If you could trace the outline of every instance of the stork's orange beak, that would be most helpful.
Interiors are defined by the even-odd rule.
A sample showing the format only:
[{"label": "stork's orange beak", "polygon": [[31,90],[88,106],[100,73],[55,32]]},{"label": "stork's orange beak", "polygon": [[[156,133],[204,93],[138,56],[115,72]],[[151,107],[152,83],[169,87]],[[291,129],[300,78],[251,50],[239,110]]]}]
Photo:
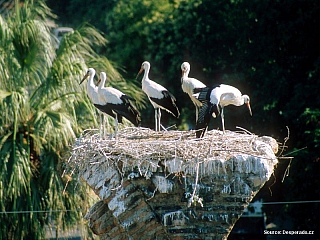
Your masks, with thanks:
[{"label": "stork's orange beak", "polygon": [[137,79],[139,75],[143,72],[144,69],[142,67],[136,76],[136,80]]},{"label": "stork's orange beak", "polygon": [[89,76],[88,72],[82,79],[79,84],[79,85]]},{"label": "stork's orange beak", "polygon": [[252,116],[252,114],[251,107],[249,102],[246,103],[246,104],[249,110],[250,115]]}]

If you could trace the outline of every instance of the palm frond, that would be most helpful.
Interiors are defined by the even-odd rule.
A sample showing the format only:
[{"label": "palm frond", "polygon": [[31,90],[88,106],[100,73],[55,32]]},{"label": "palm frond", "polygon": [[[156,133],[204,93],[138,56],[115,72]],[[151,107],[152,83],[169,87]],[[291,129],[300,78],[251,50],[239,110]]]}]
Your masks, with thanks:
[{"label": "palm frond", "polygon": [[18,24],[14,26],[12,40],[13,44],[15,48],[14,54],[16,55],[13,57],[19,61],[19,65],[22,71],[21,72],[14,70],[11,73],[14,79],[18,79],[28,86],[36,86],[40,84],[43,79],[45,79],[48,74],[48,70],[52,65],[53,61],[55,57],[55,50],[52,44],[52,36],[50,32],[46,26],[39,21],[30,19],[25,22]]},{"label": "palm frond", "polygon": [[1,39],[0,43],[0,47],[2,48],[6,48],[8,45],[10,41],[11,30],[8,25],[7,23],[2,16],[1,14],[0,16],[0,39]]},{"label": "palm frond", "polygon": [[3,125],[13,125],[14,121],[16,121],[15,118],[17,118],[17,121],[21,122],[25,122],[27,117],[28,117],[30,112],[30,108],[28,99],[28,95],[27,91],[23,88],[20,88],[16,90],[18,91],[7,92],[9,91],[1,91],[0,106],[0,123]]},{"label": "palm frond", "polygon": [[2,146],[0,151],[1,155],[1,159],[3,162],[1,166],[1,174],[6,176],[4,183],[7,185],[5,193],[1,193],[3,194],[5,200],[16,201],[18,197],[29,191],[29,184],[31,176],[31,171],[30,164],[27,151],[19,141],[15,141],[12,137],[10,141],[6,141]]},{"label": "palm frond", "polygon": [[77,30],[82,37],[82,41],[80,42],[83,42],[91,46],[96,47],[94,46],[99,47],[104,46],[107,42],[107,40],[100,31],[91,25],[87,23],[82,24]]},{"label": "palm frond", "polygon": [[35,130],[34,128],[34,133],[38,138],[46,140],[46,144],[55,149],[62,149],[66,146],[75,138],[75,134],[72,128],[72,125],[74,120],[68,113],[64,112],[62,108],[58,108],[54,109],[46,109],[42,111],[37,111],[34,122]]},{"label": "palm frond", "polygon": [[0,89],[0,102],[2,102],[2,100],[11,95],[11,93],[7,91],[3,90]]},{"label": "palm frond", "polygon": [[[34,6],[35,7],[26,6],[25,11],[31,10],[30,13],[33,15],[28,17],[30,18],[31,17],[34,19],[39,19],[46,23],[48,22],[48,19],[56,19],[57,17],[45,3],[45,1],[31,1]],[[27,2],[29,2],[28,0]]]},{"label": "palm frond", "polygon": [[[0,210],[5,211],[23,211],[30,210],[30,213],[20,214],[0,215],[0,221],[8,224],[0,224],[0,239],[42,239],[44,235],[44,225],[53,220],[62,227],[76,222],[80,217],[79,202],[86,199],[85,189],[75,191],[75,185],[70,184],[62,195],[65,184],[64,180],[61,176],[61,159],[76,136],[82,129],[98,125],[96,109],[87,97],[84,85],[78,85],[89,65],[93,65],[99,71],[105,71],[109,74],[110,84],[134,98],[139,102],[143,102],[141,90],[135,82],[129,82],[125,81],[114,64],[109,62],[107,58],[98,56],[95,49],[105,45],[107,41],[100,32],[90,25],[86,24],[64,36],[57,50],[52,39],[47,19],[55,18],[43,0],[36,1],[26,0],[23,5],[16,4],[15,9],[6,18],[0,17],[0,147]],[[33,214],[32,210],[47,210],[50,209],[73,210],[65,212],[52,214]],[[114,121],[110,121],[107,127],[111,127]]]},{"label": "palm frond", "polygon": [[106,57],[102,56],[97,56],[90,59],[87,61],[88,66],[95,68],[97,72],[97,74],[102,71],[106,72],[108,77],[108,81],[120,81],[125,82],[125,80],[119,72],[115,63],[111,63]]},{"label": "palm frond", "polygon": [[73,56],[81,55],[83,59],[84,58],[91,58],[96,54],[93,47],[98,46],[104,46],[107,41],[98,30],[94,28],[87,24],[85,24],[72,32],[65,34],[60,43],[59,48],[57,52],[58,55],[67,53],[68,55]]},{"label": "palm frond", "polygon": [[7,87],[6,87],[8,83],[7,81],[9,78],[8,64],[10,61],[10,55],[12,48],[12,40],[11,42],[12,32],[10,26],[0,14],[0,40],[1,38],[0,45],[0,89],[7,89]]}]

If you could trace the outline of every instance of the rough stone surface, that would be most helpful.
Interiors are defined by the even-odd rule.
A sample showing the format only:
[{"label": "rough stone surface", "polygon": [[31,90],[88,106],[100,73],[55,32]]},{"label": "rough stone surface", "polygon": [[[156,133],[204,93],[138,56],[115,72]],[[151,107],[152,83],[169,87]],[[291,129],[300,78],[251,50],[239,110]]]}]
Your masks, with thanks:
[{"label": "rough stone surface", "polygon": [[277,147],[275,140],[268,137],[257,137],[251,145],[260,153],[255,155],[244,153],[232,154],[226,159],[199,159],[187,162],[180,158],[168,159],[159,158],[158,164],[147,174],[142,174],[139,168],[134,166],[130,169],[127,165],[124,171],[121,163],[113,164],[103,159],[107,157],[102,155],[97,164],[88,165],[81,177],[89,184],[101,200],[94,205],[87,214],[86,218],[92,231],[103,239],[213,239],[226,239],[236,221],[241,215],[254,196],[268,179],[271,175],[277,162],[274,152]]}]

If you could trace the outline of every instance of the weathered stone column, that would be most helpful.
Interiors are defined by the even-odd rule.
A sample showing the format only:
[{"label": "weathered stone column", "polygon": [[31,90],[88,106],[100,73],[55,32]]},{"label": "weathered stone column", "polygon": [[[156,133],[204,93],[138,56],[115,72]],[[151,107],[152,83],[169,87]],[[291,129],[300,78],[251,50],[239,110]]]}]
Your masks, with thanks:
[{"label": "weathered stone column", "polygon": [[118,140],[100,140],[94,135],[88,135],[79,139],[75,145],[72,158],[69,163],[94,190],[101,200],[94,205],[87,214],[86,218],[92,231],[104,239],[226,239],[236,221],[255,195],[271,175],[277,162],[275,155],[278,146],[275,140],[269,137],[261,137],[242,133],[209,131],[205,139],[194,139],[190,132],[181,132],[177,131],[158,133],[144,129],[125,129],[119,133]]}]

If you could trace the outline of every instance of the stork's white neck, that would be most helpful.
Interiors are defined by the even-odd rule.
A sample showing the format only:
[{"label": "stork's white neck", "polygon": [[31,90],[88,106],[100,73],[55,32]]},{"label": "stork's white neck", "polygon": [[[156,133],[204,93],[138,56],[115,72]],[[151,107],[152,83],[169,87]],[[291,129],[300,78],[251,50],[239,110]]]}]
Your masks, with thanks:
[{"label": "stork's white neck", "polygon": [[104,75],[101,79],[101,81],[98,87],[100,89],[104,87],[106,82],[106,78]]},{"label": "stork's white neck", "polygon": [[149,76],[150,66],[149,64],[145,64],[144,73],[142,80],[142,81],[146,80],[149,80]]},{"label": "stork's white neck", "polygon": [[187,68],[187,69],[184,74],[184,77],[187,78],[188,78],[189,72],[190,72],[190,68]]},{"label": "stork's white neck", "polygon": [[243,105],[245,103],[244,96],[242,95],[239,100],[238,105],[239,106]]},{"label": "stork's white neck", "polygon": [[184,70],[183,73],[181,80],[182,80],[182,81],[187,78],[188,78],[188,77],[190,70],[188,67],[185,72]]},{"label": "stork's white neck", "polygon": [[93,78],[94,80],[95,72],[93,68],[89,73],[89,78],[87,84],[87,94],[91,100],[92,100],[94,104],[98,104],[99,102],[97,94],[98,88],[94,83],[94,82]]},{"label": "stork's white neck", "polygon": [[93,73],[92,71],[89,77],[88,84],[87,82],[87,86],[88,90],[90,88],[95,88],[96,87],[93,80],[95,75],[95,74],[94,70]]}]

